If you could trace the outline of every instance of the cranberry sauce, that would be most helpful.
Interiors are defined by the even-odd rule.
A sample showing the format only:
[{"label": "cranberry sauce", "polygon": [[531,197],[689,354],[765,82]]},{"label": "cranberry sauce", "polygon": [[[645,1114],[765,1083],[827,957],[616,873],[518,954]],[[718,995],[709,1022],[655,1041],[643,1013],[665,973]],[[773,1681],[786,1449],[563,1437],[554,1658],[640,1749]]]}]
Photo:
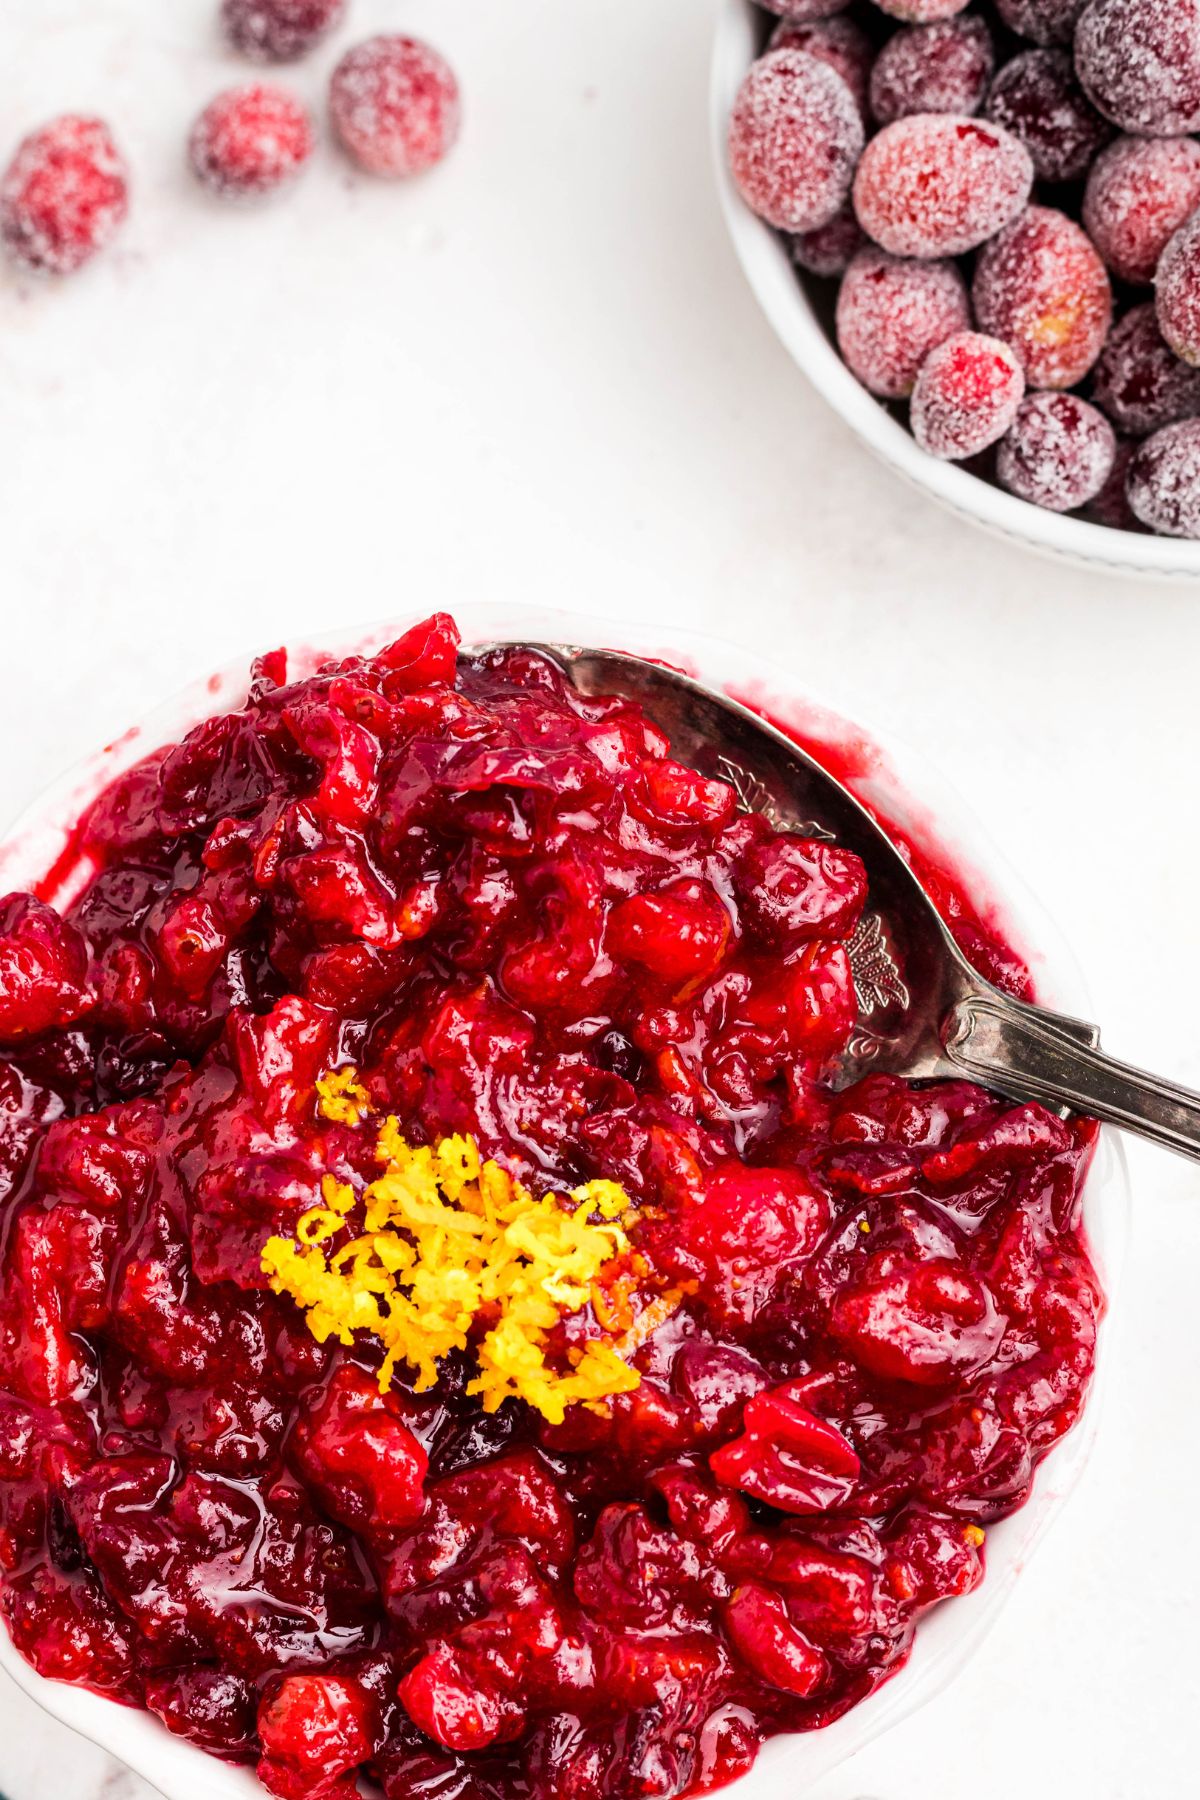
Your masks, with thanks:
[{"label": "cranberry sauce", "polygon": [[[835,1719],[904,1662],[921,1612],[982,1579],[986,1527],[1025,1501],[1037,1461],[1077,1417],[1091,1373],[1100,1295],[1080,1232],[1080,1189],[1093,1129],[958,1083],[919,1086],[879,1074],[837,1093],[831,1077],[857,1013],[846,948],[866,898],[862,865],[834,845],[778,835],[724,786],[675,763],[656,724],[622,699],[580,699],[545,660],[513,650],[459,660],[452,621],[438,616],[372,658],[352,657],[289,686],[282,652],[260,660],[245,709],[209,721],[117,780],[82,820],[78,841],[97,869],[66,918],[25,894],[0,901],[0,1552],[7,1628],[36,1669],[146,1708],[210,1753],[251,1763],[282,1800],[350,1800],[363,1773],[394,1799],[671,1796],[726,1781],[749,1767],[763,1738]],[[537,1195],[607,1178],[627,1191],[636,1281],[675,1301],[629,1357],[640,1385],[552,1423],[516,1398],[487,1413],[471,1395],[473,1343],[446,1358],[429,1392],[403,1363],[384,1394],[377,1341],[321,1342],[263,1271],[263,1245],[319,1204],[325,1177],[360,1191],[374,1176],[372,1137],[321,1109],[317,1081],[345,1065],[414,1146],[465,1133]],[[612,1331],[598,1299],[562,1321],[562,1353]],[[1011,978],[1013,958],[966,913],[970,953]]]}]

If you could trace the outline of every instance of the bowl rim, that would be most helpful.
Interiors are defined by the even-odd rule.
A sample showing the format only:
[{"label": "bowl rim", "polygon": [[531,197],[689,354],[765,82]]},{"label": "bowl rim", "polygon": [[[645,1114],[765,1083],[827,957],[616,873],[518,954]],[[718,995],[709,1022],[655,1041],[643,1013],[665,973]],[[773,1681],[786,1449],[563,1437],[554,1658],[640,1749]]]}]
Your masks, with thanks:
[{"label": "bowl rim", "polygon": [[[854,786],[889,807],[894,822],[953,858],[956,871],[985,911],[997,916],[1031,965],[1043,996],[1076,1016],[1090,1016],[1087,987],[1067,941],[946,778],[894,733],[880,734],[834,695],[812,697],[784,663],[684,628],[617,621],[544,608],[475,602],[453,609],[467,646],[506,636],[616,646],[684,665],[712,684],[771,707],[776,716],[800,718],[813,738],[867,752],[868,774]],[[819,1732],[781,1735],[766,1742],[752,1770],[734,1785],[741,1800],[791,1800],[946,1688],[982,1643],[1010,1597],[1019,1576],[1082,1477],[1096,1437],[1113,1354],[1113,1305],[1125,1256],[1130,1208],[1128,1169],[1119,1136],[1105,1128],[1085,1181],[1085,1207],[1090,1247],[1098,1263],[1109,1307],[1099,1341],[1095,1374],[1081,1419],[1040,1463],[1029,1502],[989,1531],[988,1574],[976,1592],[932,1610],[921,1622],[907,1665],[848,1713]],[[126,768],[205,717],[240,704],[246,692],[249,654],[187,685],[98,753],[80,760],[32,802],[0,837],[0,884],[36,880],[57,862],[82,807]],[[169,1732],[153,1714],[86,1690],[42,1677],[24,1660],[0,1625],[0,1666],[51,1716],[113,1755],[169,1800],[265,1800],[252,1768],[227,1764]],[[380,647],[413,622],[411,618],[320,633],[289,649],[291,673],[307,672],[327,657]]]},{"label": "bowl rim", "polygon": [[1178,581],[1200,579],[1200,542],[1126,531],[1036,507],[954,463],[942,461],[923,452],[906,427],[852,375],[818,321],[781,236],[750,210],[737,190],[730,171],[726,146],[729,115],[738,89],[757,52],[762,9],[750,0],[722,0],[715,32],[709,82],[710,144],[721,211],[743,274],[774,331],[810,383],[880,461],[956,515],[1011,542],[1095,570]]}]

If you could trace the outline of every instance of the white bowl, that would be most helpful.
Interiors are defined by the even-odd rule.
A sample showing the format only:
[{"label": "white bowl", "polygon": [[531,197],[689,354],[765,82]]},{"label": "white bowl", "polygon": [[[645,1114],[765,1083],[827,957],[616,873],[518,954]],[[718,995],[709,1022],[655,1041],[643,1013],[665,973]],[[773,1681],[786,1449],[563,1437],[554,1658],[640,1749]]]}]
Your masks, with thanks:
[{"label": "white bowl", "polygon": [[[843,713],[813,700],[787,671],[746,651],[698,635],[525,608],[470,606],[455,610],[467,644],[506,637],[611,645],[664,658],[803,727],[812,740],[853,744],[857,766],[867,766],[857,790],[919,841],[947,848],[971,891],[1032,967],[1040,998],[1080,1017],[1089,1017],[1089,997],[1068,945],[952,789],[911,750],[850,723]],[[846,1716],[818,1733],[773,1739],[736,1790],[742,1800],[797,1800],[817,1780],[945,1687],[979,1645],[1009,1596],[1035,1545],[1059,1513],[1083,1472],[1094,1438],[1112,1350],[1112,1323],[1102,1330],[1095,1382],[1083,1420],[1043,1461],[1026,1508],[989,1530],[987,1577],[976,1593],[936,1608],[919,1627],[912,1656],[904,1670]],[[211,714],[241,704],[250,656],[209,679],[198,681],[100,754],[68,773],[29,809],[0,843],[0,887],[6,892],[38,880],[58,861],[82,806],[133,763]],[[251,1772],[226,1766],[170,1733],[151,1715],[40,1676],[22,1659],[0,1627],[0,1665],[50,1714],[117,1757],[171,1800],[264,1800]],[[1128,1178],[1119,1139],[1103,1131],[1086,1187],[1086,1217],[1091,1246],[1111,1302],[1123,1258],[1129,1207]],[[402,622],[336,632],[292,652],[292,673],[309,669],[331,654],[377,646],[399,635]],[[69,880],[52,899],[69,897]]]},{"label": "white bowl", "polygon": [[716,36],[710,87],[710,124],[717,183],[724,216],[746,278],[777,335],[810,382],[872,452],[915,486],[961,517],[993,533],[1055,557],[1113,573],[1183,580],[1200,578],[1200,543],[1122,531],[1035,507],[961,467],[931,457],[919,447],[906,427],[863,387],[846,367],[815,313],[782,237],[747,208],[731,177],[726,144],[729,115],[746,70],[760,50],[765,13],[749,0],[723,0]]}]

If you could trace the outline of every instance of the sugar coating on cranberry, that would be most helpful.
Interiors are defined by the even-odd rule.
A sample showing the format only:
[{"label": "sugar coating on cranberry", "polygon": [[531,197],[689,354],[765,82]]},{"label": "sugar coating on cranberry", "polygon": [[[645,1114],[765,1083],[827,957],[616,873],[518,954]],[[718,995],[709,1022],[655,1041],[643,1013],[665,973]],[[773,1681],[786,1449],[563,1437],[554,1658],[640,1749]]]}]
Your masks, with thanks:
[{"label": "sugar coating on cranberry", "polygon": [[1003,21],[1017,34],[1043,46],[1069,43],[1073,37],[1076,21],[1087,0],[995,0],[996,9]]},{"label": "sugar coating on cranberry", "polygon": [[17,261],[32,271],[61,275],[74,272],[108,244],[128,214],[129,180],[127,168],[107,125],[97,118],[65,114],[24,138],[0,183],[0,238]]},{"label": "sugar coating on cranberry", "polygon": [[1038,179],[1053,183],[1080,179],[1087,171],[1097,153],[1114,134],[1112,125],[1091,104],[1075,77],[1069,53],[1054,49],[1034,49],[1013,57],[997,75],[987,96],[985,116],[1012,132],[1028,148]]},{"label": "sugar coating on cranberry", "polygon": [[1021,359],[1031,386],[1056,389],[1074,386],[1096,362],[1111,323],[1112,299],[1107,273],[1093,245],[1079,225],[1059,211],[1034,204],[980,251],[971,293],[978,327],[1010,343]]},{"label": "sugar coating on cranberry", "polygon": [[1114,529],[1145,533],[1148,529],[1131,509],[1126,489],[1129,467],[1137,447],[1135,439],[1117,437],[1114,460],[1108,477],[1099,491],[1081,510],[1088,519]]},{"label": "sugar coating on cranberry", "polygon": [[1168,536],[1192,539],[1200,538],[1200,419],[1188,419],[1166,427],[1144,440],[1131,456],[1126,486],[1130,506],[1137,518],[1157,532]]},{"label": "sugar coating on cranberry", "polygon": [[1078,21],[1075,36],[1075,63],[1080,80],[1097,107],[1124,131],[1153,136],[1180,136],[1200,128],[1200,0],[1091,0]]},{"label": "sugar coating on cranberry", "polygon": [[1007,344],[981,333],[969,330],[956,333],[931,352],[919,372],[912,396],[911,423],[916,442],[929,453],[943,460],[963,460],[982,451],[1002,437],[1013,422],[1026,388],[1020,363]]},{"label": "sugar coating on cranberry", "polygon": [[949,337],[970,327],[970,307],[965,283],[955,263],[948,261],[917,261],[896,258],[872,245],[860,251],[848,268],[839,291],[836,314],[837,343],[843,359],[866,388],[883,398],[901,399],[911,394],[919,371],[929,352]]},{"label": "sugar coating on cranberry", "polygon": [[1109,269],[1122,280],[1138,285],[1151,284],[1166,242],[1200,205],[1200,145],[1192,138],[1165,139],[1122,136],[1100,153],[1089,174],[1083,204],[1083,223]]},{"label": "sugar coating on cranberry", "polygon": [[791,254],[797,266],[814,275],[830,279],[844,273],[853,258],[868,242],[850,204],[846,203],[827,223],[809,232],[796,234],[791,239]]},{"label": "sugar coating on cranberry", "polygon": [[874,4],[891,17],[910,23],[918,24],[945,20],[963,11],[970,0],[874,0]]},{"label": "sugar coating on cranberry", "polygon": [[458,82],[448,63],[437,51],[415,38],[399,35],[379,35],[352,49],[335,68],[330,87],[331,120],[345,151],[367,172],[384,177],[406,177],[425,171],[441,161],[457,141],[462,116]]},{"label": "sugar coating on cranberry", "polygon": [[310,115],[300,101],[284,89],[257,84],[225,92],[213,100],[196,121],[189,140],[189,162],[198,179],[213,192],[224,197],[245,197],[267,194],[295,178],[310,160],[315,144],[315,131]]},{"label": "sugar coating on cranberry", "polygon": [[1165,340],[1174,352],[1187,363],[1200,364],[1200,212],[1173,234],[1160,257],[1156,278],[1156,304],[1159,327]]},{"label": "sugar coating on cranberry", "polygon": [[1111,331],[1092,373],[1091,386],[1094,399],[1120,430],[1138,438],[1183,418],[1200,415],[1200,371],[1177,357],[1160,333],[1154,302],[1147,302],[1130,310]]},{"label": "sugar coating on cranberry", "polygon": [[898,256],[933,257],[960,254],[983,244],[1011,220],[1027,201],[1033,179],[1033,166],[1026,147],[1000,127],[964,116],[932,114],[911,115],[884,127],[864,150],[854,180],[854,205],[862,226],[879,245]]},{"label": "sugar coating on cranberry", "polygon": [[754,212],[778,228],[796,232],[810,231],[828,222],[845,202],[864,140],[863,122],[849,87],[831,67],[805,52],[787,50],[771,52],[751,67],[738,94],[730,120],[728,143],[731,169],[740,193]]},{"label": "sugar coating on cranberry", "polygon": [[994,46],[987,25],[981,18],[971,15],[897,30],[880,51],[870,72],[870,107],[879,124],[887,124],[909,115],[923,113],[974,114],[982,103],[994,65]]},{"label": "sugar coating on cranberry", "polygon": [[1040,392],[1026,396],[997,451],[996,474],[1002,486],[1023,499],[1053,512],[1069,512],[1084,505],[1101,491],[1112,469],[1117,444],[1111,424],[1098,409],[1072,393]]},{"label": "sugar coating on cranberry", "polygon": [[828,64],[847,83],[865,120],[868,114],[868,87],[874,51],[870,39],[854,21],[844,17],[835,17],[810,21],[782,20],[772,35],[769,49],[791,49],[805,52]]},{"label": "sugar coating on cranberry", "polygon": [[824,18],[842,11],[850,0],[761,0],[764,9],[788,21],[804,21]]},{"label": "sugar coating on cranberry", "polygon": [[280,63],[294,61],[304,56],[339,25],[345,16],[348,0],[222,0],[221,21],[227,40],[241,54],[255,61]]}]

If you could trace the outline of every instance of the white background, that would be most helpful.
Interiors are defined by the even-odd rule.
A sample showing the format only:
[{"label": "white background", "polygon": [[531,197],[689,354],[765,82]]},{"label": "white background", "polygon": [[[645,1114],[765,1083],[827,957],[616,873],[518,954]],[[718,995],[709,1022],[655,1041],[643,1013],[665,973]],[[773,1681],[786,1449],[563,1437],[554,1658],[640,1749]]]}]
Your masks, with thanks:
[{"label": "white background", "polygon": [[[705,95],[713,0],[352,0],[352,36],[383,25],[422,32],[451,56],[465,88],[466,134],[446,167],[409,187],[361,182],[329,151],[296,192],[261,210],[231,211],[192,189],[180,148],[191,115],[240,71],[215,40],[215,0],[0,0],[0,156],[26,128],[69,106],[108,114],[136,169],[135,211],[115,253],[73,282],[46,287],[0,272],[0,816],[9,817],[49,779],[195,674],[245,651],[328,627],[495,596],[699,627],[761,647],[945,766],[1074,940],[1111,1048],[1200,1085],[1197,941],[1200,593],[1071,573],[973,533],[876,467],[791,368],[745,291],[719,224],[709,164]],[[983,1652],[948,1695],[821,1786],[820,1800],[1171,1800],[1195,1792],[1194,1711],[1200,1681],[1197,1355],[1200,1180],[1189,1165],[1134,1148],[1135,1228],[1119,1366],[1099,1450],[1081,1490]],[[0,1786],[12,1800],[146,1794],[6,1687],[0,1694]],[[336,50],[290,75],[316,102]]]}]

